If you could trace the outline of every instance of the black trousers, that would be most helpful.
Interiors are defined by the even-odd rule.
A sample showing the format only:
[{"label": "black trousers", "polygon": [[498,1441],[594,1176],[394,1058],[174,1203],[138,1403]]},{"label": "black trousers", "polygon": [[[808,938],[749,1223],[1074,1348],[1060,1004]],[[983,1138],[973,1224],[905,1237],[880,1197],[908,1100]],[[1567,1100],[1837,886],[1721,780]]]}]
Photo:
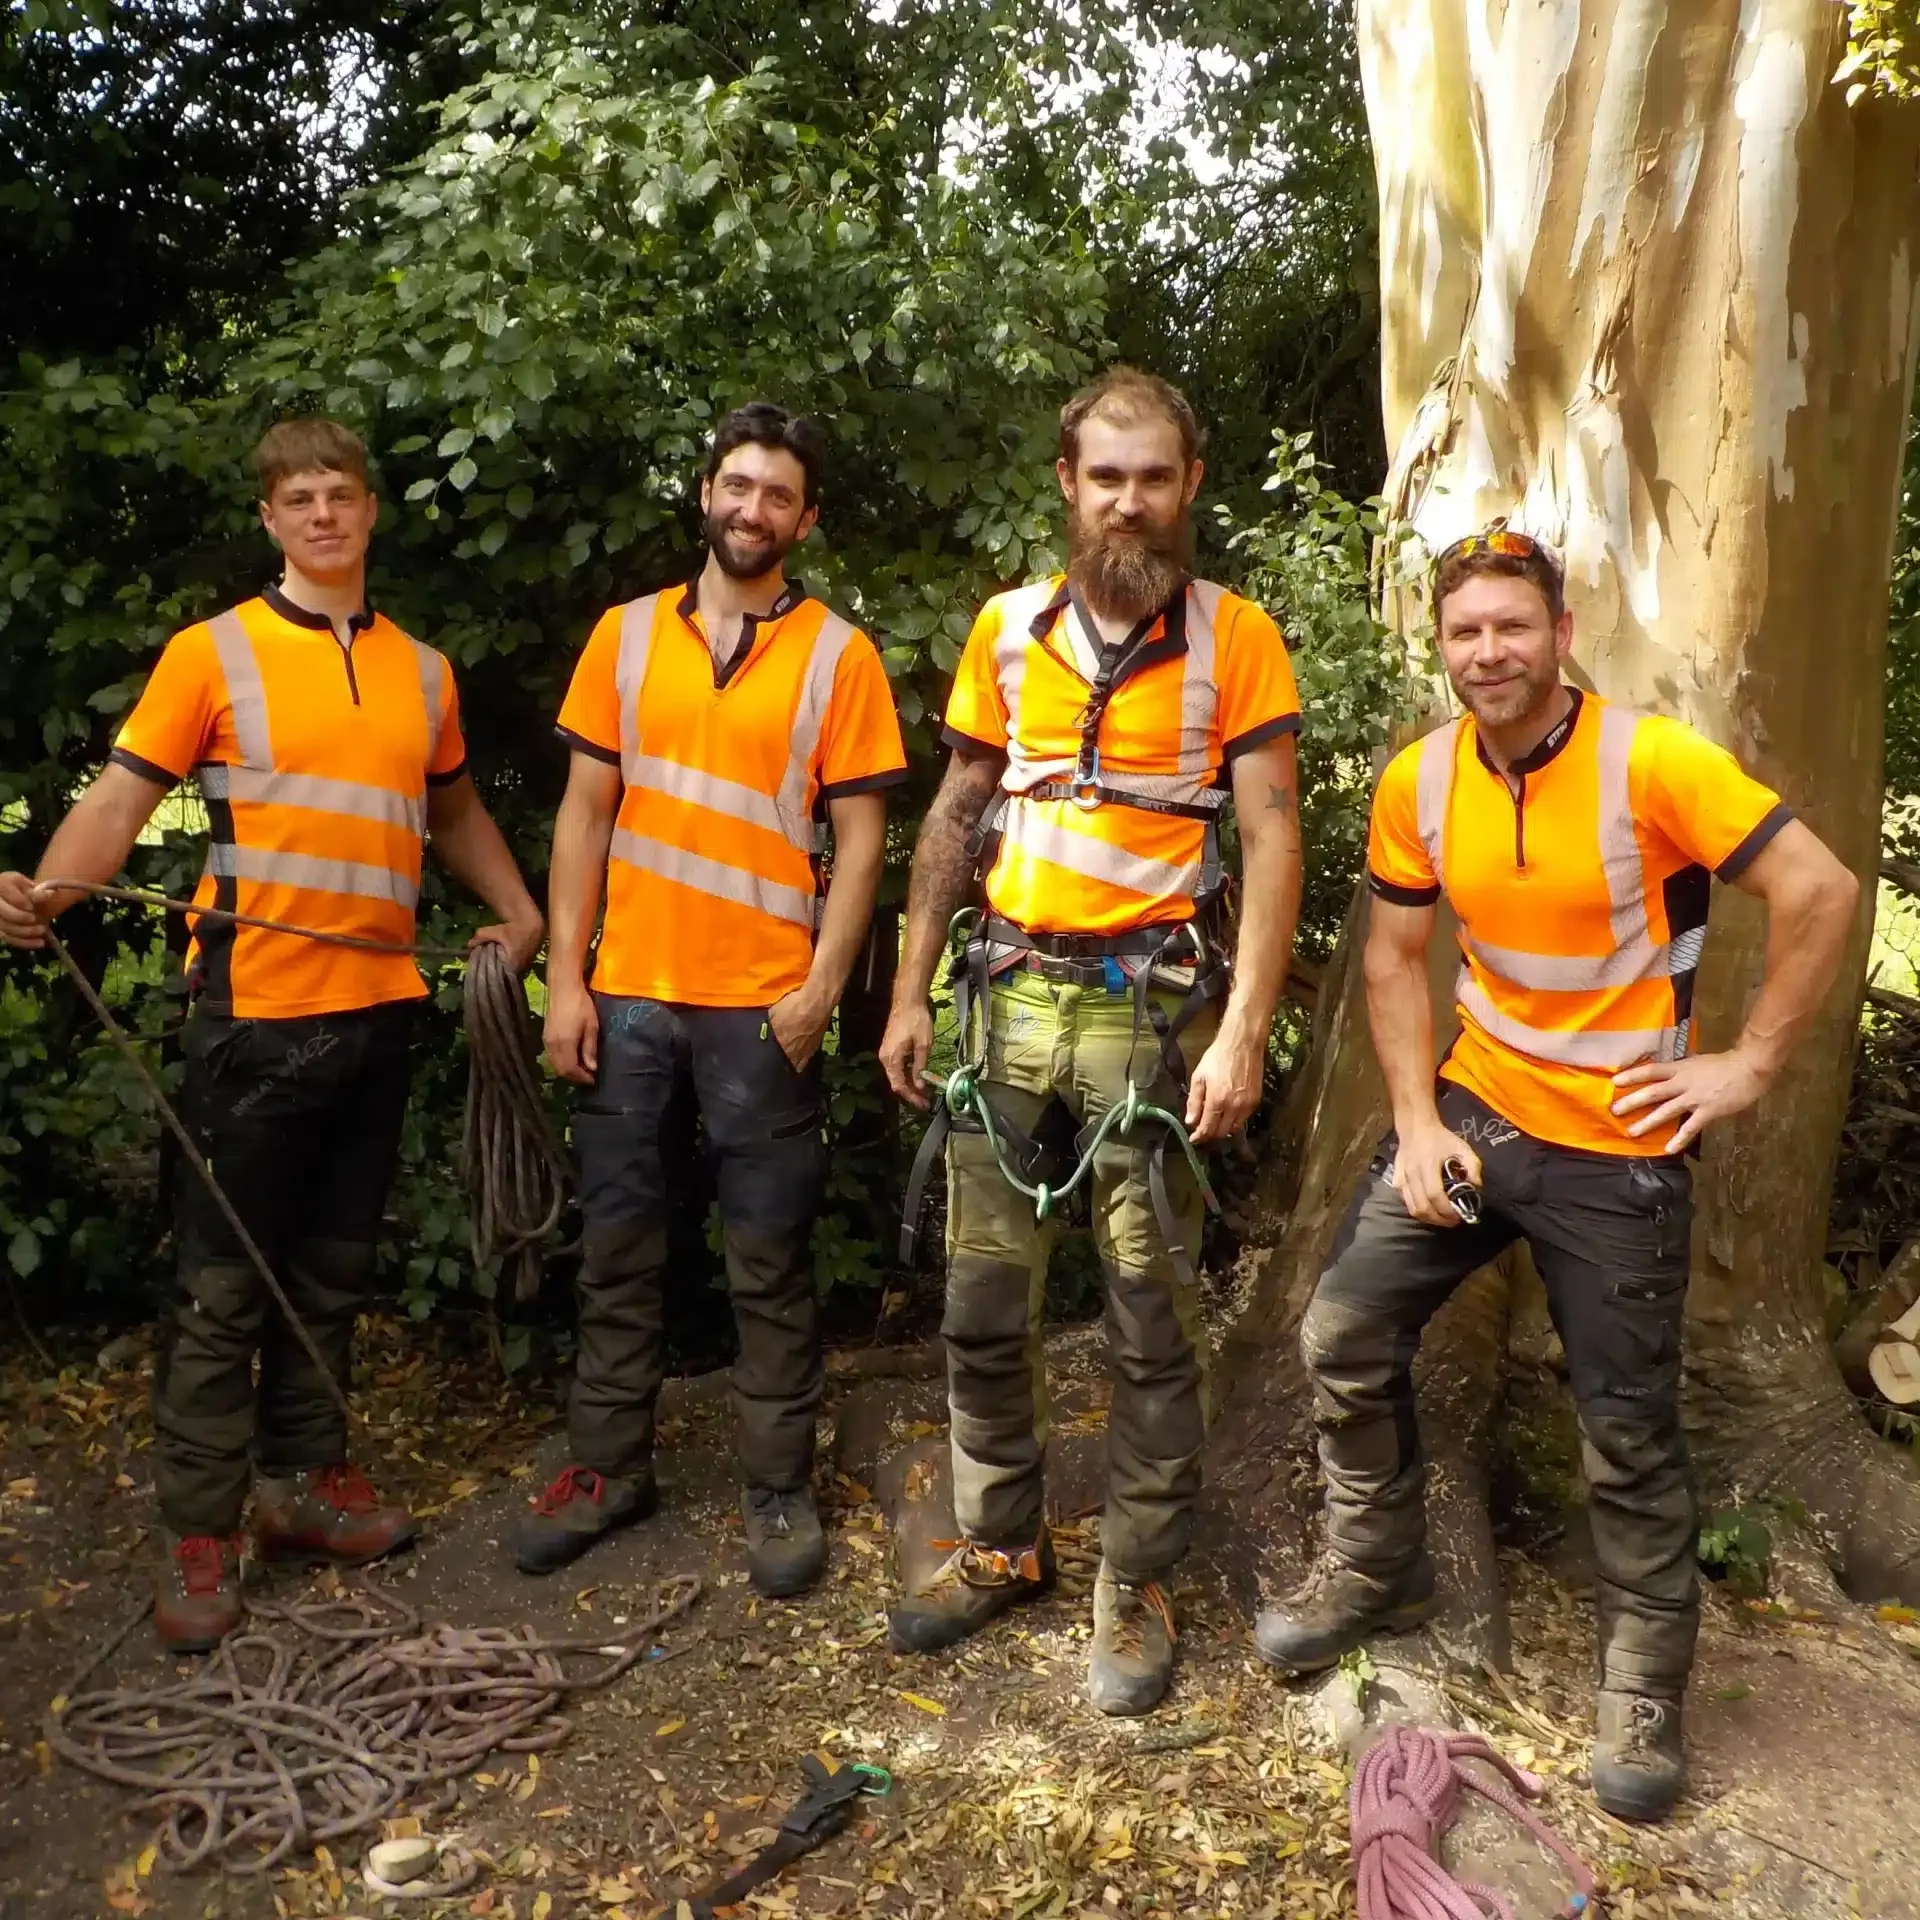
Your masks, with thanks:
[{"label": "black trousers", "polygon": [[[413,1003],[401,1003],[295,1019],[237,1019],[196,1008],[184,1029],[183,1119],[340,1384],[349,1380],[353,1323],[370,1286],[380,1225],[395,1165],[407,1096]],[[153,1391],[156,1481],[163,1518],[175,1533],[226,1533],[238,1526],[248,1487],[250,1452],[263,1472],[276,1477],[340,1461],[346,1446],[345,1418],[195,1170],[182,1162],[175,1172],[178,1296],[163,1327]]]},{"label": "black trousers", "polygon": [[663,1378],[668,1199],[661,1138],[677,1093],[691,1085],[716,1165],[726,1267],[740,1347],[732,1376],[740,1469],[747,1484],[784,1490],[806,1485],[812,1469],[815,1418],[824,1384],[810,1238],[827,1171],[819,1061],[797,1074],[767,1028],[764,1010],[704,1007],[595,993],[599,1024],[598,1078],[576,1107],[573,1126],[584,1221],[576,1375],[568,1420],[573,1461],[616,1476],[640,1472],[652,1461],[655,1403]]},{"label": "black trousers", "polygon": [[1424,1472],[1410,1371],[1423,1327],[1459,1284],[1519,1238],[1532,1250],[1567,1357],[1590,1495],[1602,1684],[1675,1697],[1685,1688],[1697,1632],[1696,1501],[1679,1415],[1682,1335],[1692,1213],[1691,1173],[1684,1159],[1608,1155],[1554,1146],[1529,1137],[1464,1090],[1441,1082],[1441,1118],[1476,1147],[1484,1169],[1484,1213],[1478,1225],[1438,1228],[1412,1219],[1390,1182],[1396,1139],[1386,1137],[1338,1237],[1302,1324],[1302,1350],[1312,1380],[1332,1552],[1361,1571],[1390,1580],[1424,1548]]}]

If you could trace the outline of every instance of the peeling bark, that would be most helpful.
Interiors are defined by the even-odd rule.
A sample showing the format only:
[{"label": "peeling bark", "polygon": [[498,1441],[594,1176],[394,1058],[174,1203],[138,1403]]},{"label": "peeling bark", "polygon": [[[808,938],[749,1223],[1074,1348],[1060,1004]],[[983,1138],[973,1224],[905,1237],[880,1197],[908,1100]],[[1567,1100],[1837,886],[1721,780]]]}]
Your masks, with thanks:
[{"label": "peeling bark", "polygon": [[[1572,677],[1623,704],[1678,714],[1771,782],[1867,882],[1877,873],[1887,584],[1920,310],[1920,107],[1867,99],[1851,109],[1829,79],[1844,50],[1845,11],[1822,0],[1531,0],[1361,0],[1358,27],[1379,179],[1389,503],[1428,553],[1503,512],[1562,548],[1577,631]],[[1800,1051],[1759,1109],[1714,1132],[1701,1162],[1689,1337],[1689,1423],[1709,1497],[1798,1502],[1839,1575],[1855,1593],[1920,1600],[1920,1475],[1866,1431],[1824,1340],[1816,1279],[1871,926],[1863,907],[1840,982]],[[1298,1374],[1274,1368],[1384,1115],[1351,967],[1323,995],[1291,1226],[1229,1351],[1228,1451],[1294,1430]],[[1760,971],[1765,926],[1755,902],[1720,888],[1695,1003],[1696,1044],[1729,1045]],[[1472,1351],[1431,1369],[1484,1387],[1495,1316],[1473,1314]],[[1412,573],[1388,583],[1388,609],[1409,636],[1420,627],[1424,580]]]}]

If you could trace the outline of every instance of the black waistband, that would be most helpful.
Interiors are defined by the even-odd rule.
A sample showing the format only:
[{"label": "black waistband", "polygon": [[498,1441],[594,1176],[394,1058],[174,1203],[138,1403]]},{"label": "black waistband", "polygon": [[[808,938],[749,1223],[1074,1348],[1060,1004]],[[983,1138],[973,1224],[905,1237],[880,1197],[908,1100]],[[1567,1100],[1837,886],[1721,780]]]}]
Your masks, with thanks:
[{"label": "black waistband", "polygon": [[1052,957],[1066,959],[1138,956],[1158,953],[1169,944],[1179,944],[1191,924],[1186,921],[1153,925],[1109,935],[1066,933],[1032,933],[999,916],[988,913],[981,926],[987,940]]}]

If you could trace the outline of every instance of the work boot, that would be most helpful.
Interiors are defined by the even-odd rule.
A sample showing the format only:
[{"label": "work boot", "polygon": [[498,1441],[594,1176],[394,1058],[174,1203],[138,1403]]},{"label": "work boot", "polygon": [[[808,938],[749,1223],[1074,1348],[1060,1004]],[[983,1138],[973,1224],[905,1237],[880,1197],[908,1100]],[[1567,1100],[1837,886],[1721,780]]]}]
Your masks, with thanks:
[{"label": "work boot", "polygon": [[1397,1579],[1382,1583],[1329,1555],[1322,1558],[1304,1582],[1274,1608],[1262,1612],[1255,1623],[1255,1647],[1262,1660],[1291,1673],[1304,1674],[1329,1668],[1377,1632],[1405,1632],[1422,1624],[1436,1610],[1432,1564],[1424,1553]]},{"label": "work boot", "polygon": [[1094,1635],[1089,1667],[1089,1697],[1099,1711],[1114,1716],[1138,1716],[1149,1712],[1163,1698],[1170,1681],[1177,1635],[1170,1600],[1159,1581],[1126,1581],[1114,1573],[1103,1561],[1096,1582]]},{"label": "work boot", "polygon": [[742,1513],[751,1581],[758,1593],[771,1598],[789,1597],[808,1589],[819,1579],[826,1565],[827,1546],[811,1487],[804,1486],[788,1490],[748,1487],[743,1490]]},{"label": "work boot", "polygon": [[1043,1525],[1035,1547],[1010,1553],[966,1541],[932,1543],[950,1550],[926,1584],[889,1613],[889,1647],[896,1653],[928,1653],[950,1646],[974,1634],[1010,1608],[1045,1594],[1055,1585],[1057,1573],[1051,1541]]},{"label": "work boot", "polygon": [[175,1652],[204,1652],[212,1649],[241,1623],[244,1611],[240,1568],[241,1541],[238,1535],[168,1535],[157,1578],[153,1614],[156,1631],[164,1646]]},{"label": "work boot", "polygon": [[651,1517],[658,1509],[658,1486],[651,1467],[634,1476],[604,1475],[590,1468],[570,1464],[533,1500],[511,1529],[510,1543],[517,1569],[527,1574],[549,1573],[575,1560],[609,1531]]},{"label": "work boot", "polygon": [[262,1559],[290,1559],[342,1567],[365,1565],[415,1541],[419,1526],[405,1509],[383,1504],[363,1470],[341,1463],[305,1471],[289,1479],[262,1479],[256,1493],[255,1532]]},{"label": "work boot", "polygon": [[1681,1709],[1679,1700],[1605,1688],[1598,1694],[1597,1735],[1591,1753],[1591,1779],[1597,1803],[1608,1813],[1625,1820],[1647,1822],[1661,1821],[1672,1811],[1680,1795],[1684,1778]]}]

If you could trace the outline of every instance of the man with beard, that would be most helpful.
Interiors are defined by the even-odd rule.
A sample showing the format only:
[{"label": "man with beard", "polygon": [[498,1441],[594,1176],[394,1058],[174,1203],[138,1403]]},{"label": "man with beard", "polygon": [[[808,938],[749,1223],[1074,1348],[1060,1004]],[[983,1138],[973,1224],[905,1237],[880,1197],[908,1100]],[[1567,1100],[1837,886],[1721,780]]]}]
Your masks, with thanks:
[{"label": "man with beard", "polygon": [[[827,1551],[811,1488],[815,1416],[823,1386],[810,1235],[826,1175],[819,1048],[851,968],[867,939],[885,845],[885,789],[906,779],[905,755],[886,676],[873,644],[784,573],[787,556],[812,531],[826,443],[817,425],[770,404],[751,403],[719,423],[700,490],[709,558],[697,579],[609,610],[593,631],[559,717],[573,758],[552,848],[546,1050],[557,1072],[584,1088],[573,1119],[585,1226],[568,1465],[517,1523],[512,1548],[522,1571],[547,1572],[575,1558],[603,1533],[655,1510],[654,1409],[664,1370],[664,1294],[669,1204],[660,1137],[677,1090],[691,1087],[716,1161],[727,1273],[740,1345],[732,1379],[750,1575],[762,1594],[796,1594],[820,1577]],[[818,837],[832,821],[832,884],[820,897]],[[588,957],[605,894],[605,916],[588,986]]]},{"label": "man with beard", "polygon": [[[1330,1667],[1375,1630],[1413,1626],[1434,1607],[1411,1368],[1423,1325],[1468,1275],[1520,1239],[1531,1248],[1567,1358],[1590,1492],[1601,1686],[1591,1775],[1599,1804],[1621,1818],[1659,1819],[1682,1785],[1680,1711],[1697,1629],[1694,1496],[1678,1410],[1691,1209],[1690,1153],[1704,1128],[1760,1099],[1826,994],[1853,923],[1858,884],[1838,860],[1729,754],[1674,719],[1626,712],[1561,681],[1573,633],[1559,563],[1541,541],[1499,525],[1440,554],[1433,587],[1441,661],[1465,713],[1391,761],[1374,798],[1369,856],[1372,916],[1363,960],[1373,1034],[1395,1121],[1363,1182],[1301,1327],[1327,1480],[1328,1554],[1304,1585],[1258,1621],[1255,1644],[1268,1661],[1293,1673]],[[1714,875],[1767,903],[1765,973],[1735,1045],[1722,1053],[1689,1051],[1692,995]],[[1427,952],[1443,893],[1458,922],[1460,1033],[1437,1069]]]},{"label": "man with beard", "polygon": [[[950,922],[984,865],[986,909],[960,969],[983,1092],[1002,1142],[1030,1140],[1059,1106],[1087,1129],[1131,1093],[1184,1116],[1196,1142],[1222,1139],[1244,1124],[1260,1096],[1270,1025],[1289,957],[1301,882],[1293,739],[1299,720],[1293,676],[1276,626],[1258,607],[1188,573],[1201,435],[1189,404],[1164,381],[1119,367],[1064,408],[1057,472],[1071,515],[1069,573],[994,598],[978,616],[945,716],[952,759],[915,851],[902,959],[882,1060],[895,1092],[918,1105],[933,1032],[927,997]],[[1109,1477],[1089,1679],[1094,1705],[1116,1715],[1148,1712],[1170,1681],[1175,1628],[1168,1587],[1188,1544],[1205,1434],[1205,1343],[1193,1285],[1203,1208],[1199,1187],[1163,1125],[1143,1120],[1108,1133],[1092,1164],[1092,1206],[1113,1368]],[[1039,1332],[1049,1236],[1032,1205],[1003,1178],[986,1133],[957,1121],[947,1139],[948,1353],[956,1540],[902,1543],[908,1597],[890,1618],[895,1650],[924,1651],[954,1643],[1052,1583],[1055,1566],[1043,1519],[1045,1380]],[[1245,887],[1231,987],[1226,996],[1217,822],[1230,790],[1238,815]]]}]

